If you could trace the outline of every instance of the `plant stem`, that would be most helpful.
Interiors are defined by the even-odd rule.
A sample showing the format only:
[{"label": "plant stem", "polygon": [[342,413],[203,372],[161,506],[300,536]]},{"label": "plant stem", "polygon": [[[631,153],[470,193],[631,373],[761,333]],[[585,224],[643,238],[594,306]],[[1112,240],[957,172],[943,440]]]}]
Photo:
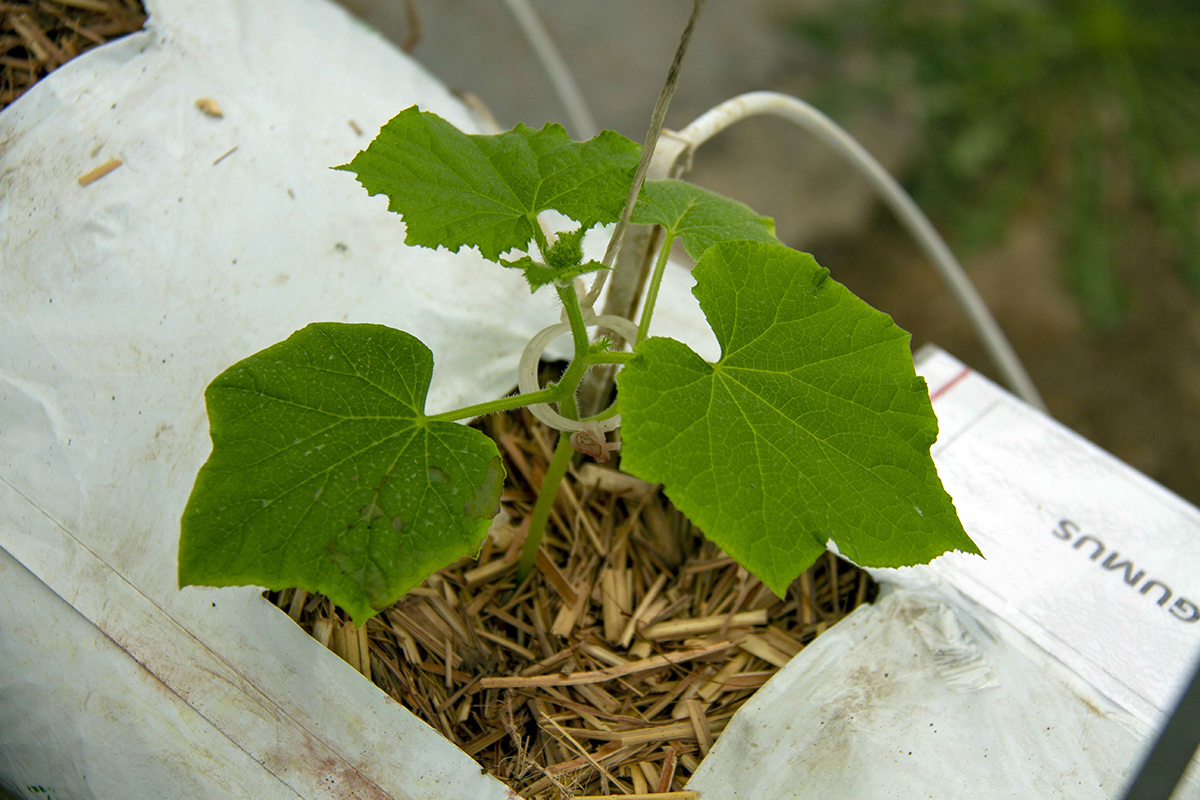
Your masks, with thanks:
[{"label": "plant stem", "polygon": [[520,394],[457,409],[425,417],[429,421],[456,421],[523,407],[537,403],[552,402],[559,400],[559,390],[555,387],[527,394]]},{"label": "plant stem", "polygon": [[638,328],[637,340],[632,344],[637,345],[646,338],[660,286],[665,270],[674,236],[666,232],[647,292],[646,298]]},{"label": "plant stem", "polygon": [[[531,513],[530,523],[524,544],[518,570],[518,574],[523,581],[527,577],[532,569],[557,493],[575,452],[568,432],[562,431],[559,436],[556,448],[538,493],[534,508]],[[559,402],[559,412],[566,417],[575,419],[578,415],[572,388],[569,394]]]},{"label": "plant stem", "polygon": [[601,421],[612,417],[619,413],[619,400],[615,400],[608,408],[597,414],[585,418],[585,420],[592,421]]},{"label": "plant stem", "polygon": [[[566,311],[571,330],[574,348],[574,357],[561,377],[558,386],[560,406],[565,403],[566,398],[570,398],[570,408],[575,409],[575,393],[581,380],[589,365],[589,347],[587,331],[576,291],[573,284],[569,282],[563,285],[555,286]],[[564,417],[569,415],[560,410]]]},{"label": "plant stem", "polygon": [[[565,431],[559,433],[557,445],[535,502],[519,565],[518,574],[522,580],[531,572],[553,504],[574,452],[569,433]],[[569,282],[555,287],[566,311],[574,345],[574,357],[562,376],[556,389],[559,414],[570,419],[578,419],[575,392],[594,355],[609,354],[590,354],[586,325],[573,282]]]},{"label": "plant stem", "polygon": [[611,364],[625,364],[632,360],[636,354],[628,352],[605,352],[588,355],[586,359],[588,365]]},{"label": "plant stem", "polygon": [[561,431],[556,448],[545,475],[532,511],[527,535],[524,543],[518,571],[521,581],[530,574],[560,485],[569,467],[574,450],[568,433]]}]

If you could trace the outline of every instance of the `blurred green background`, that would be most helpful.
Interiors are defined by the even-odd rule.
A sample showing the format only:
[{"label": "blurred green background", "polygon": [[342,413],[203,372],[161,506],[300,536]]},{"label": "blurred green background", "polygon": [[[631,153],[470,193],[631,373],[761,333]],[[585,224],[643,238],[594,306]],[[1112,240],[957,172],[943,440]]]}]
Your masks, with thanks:
[{"label": "blurred green background", "polygon": [[[1033,208],[1051,216],[1064,245],[1064,273],[1095,331],[1114,332],[1120,325],[1134,284],[1118,266],[1119,245],[1137,209],[1147,210],[1157,234],[1172,249],[1178,270],[1191,290],[1200,290],[1200,241],[1197,237],[1197,154],[1200,150],[1200,4],[1192,0],[980,0],[976,2],[940,2],[936,0],[848,0],[827,12],[798,15],[792,29],[819,54],[820,81],[813,100],[836,119],[857,103],[892,104],[900,96],[913,100],[922,139],[907,181],[917,201],[949,231],[958,250],[969,252],[998,242],[1019,210]],[[871,68],[857,77],[841,67],[848,50],[873,52]]]}]

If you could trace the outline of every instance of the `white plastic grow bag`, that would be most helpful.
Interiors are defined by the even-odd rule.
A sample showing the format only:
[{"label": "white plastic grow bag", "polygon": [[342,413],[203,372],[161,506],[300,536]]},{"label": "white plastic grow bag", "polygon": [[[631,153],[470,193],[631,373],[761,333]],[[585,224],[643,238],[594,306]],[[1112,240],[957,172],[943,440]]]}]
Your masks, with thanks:
[{"label": "white plastic grow bag", "polygon": [[[406,248],[403,225],[348,175],[328,168],[348,161],[395,112],[416,102],[468,130],[478,128],[461,104],[413,62],[334,5],[310,0],[150,1],[147,30],[87,53],[51,75],[0,115],[0,549],[0,778],[30,796],[62,798],[223,797],[505,798],[508,790],[264,602],[255,588],[178,591],[175,565],[179,515],[208,446],[203,387],[225,367],[315,320],[377,321],[415,333],[434,350],[436,368],[428,408],[437,410],[491,398],[511,388],[518,353],[533,332],[558,320],[553,305],[531,295],[520,275],[484,262],[476,255]],[[113,157],[123,166],[85,187],[76,179]],[[214,98],[225,117],[203,115],[194,102]]]},{"label": "white plastic grow bag", "polygon": [[[332,5],[308,0],[151,1],[147,30],[73,60],[0,115],[0,498],[0,778],[29,797],[507,798],[512,793],[262,600],[257,589],[175,589],[178,517],[209,446],[201,393],[209,380],[229,364],[316,320],[378,321],[413,332],[432,347],[436,361],[431,410],[486,399],[511,388],[516,357],[531,333],[556,320],[552,306],[530,296],[521,279],[472,256],[404,248],[402,226],[348,176],[325,168],[348,160],[392,114],[415,101],[469,130],[474,124],[464,108],[420,68]],[[787,726],[813,728],[832,707],[807,705],[819,687],[840,681],[854,656],[896,657],[913,618],[894,611],[897,593],[832,630],[791,664],[731,726],[692,783],[710,797],[723,797],[745,777],[749,752],[768,753],[763,742],[798,742]],[[775,796],[833,797],[850,773],[879,781],[896,771],[866,754],[863,725],[843,725],[845,736],[814,742],[761,790]],[[675,274],[663,290],[657,329],[714,355],[685,275]],[[983,706],[923,686],[941,673],[912,674],[916,709],[956,715],[959,740],[973,742]],[[1010,657],[1007,650],[987,661],[1003,684],[1053,680],[1063,708],[1079,708],[1081,692],[1043,672],[1047,662]],[[1010,737],[1020,757],[1054,769],[1092,770],[1079,741],[1046,743]],[[903,770],[951,793],[972,760],[903,761]],[[1109,785],[1123,773],[1117,757],[1136,750],[1142,729],[1126,734],[1093,735],[1116,765],[1103,773]],[[972,493],[970,461],[942,472],[955,496]],[[124,165],[88,187],[76,179],[112,157]],[[908,733],[874,726],[869,729],[881,752]],[[953,592],[926,585],[921,606],[938,609]],[[874,650],[852,647],[870,621],[880,632]],[[205,117],[193,105],[201,97],[215,98],[226,116]],[[755,718],[765,704],[785,710],[789,720]],[[972,631],[973,610],[948,600]],[[975,797],[1011,796],[996,784]],[[886,697],[870,700],[887,715]]]}]

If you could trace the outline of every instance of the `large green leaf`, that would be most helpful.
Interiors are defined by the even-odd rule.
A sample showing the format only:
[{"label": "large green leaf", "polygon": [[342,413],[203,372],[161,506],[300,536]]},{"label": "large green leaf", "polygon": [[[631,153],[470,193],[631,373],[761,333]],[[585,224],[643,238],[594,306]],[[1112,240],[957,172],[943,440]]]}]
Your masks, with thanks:
[{"label": "large green leaf", "polygon": [[413,336],[381,325],[316,323],[228,368],[205,391],[214,451],[200,471],[183,515],[179,559],[179,585],[259,585],[274,589],[296,586],[323,593],[359,623],[390,604],[438,568],[477,551],[497,509],[505,473],[495,444],[480,432],[455,423],[428,421],[423,412],[433,366],[431,352]]},{"label": "large green leaf", "polygon": [[465,134],[433,113],[420,111],[413,105],[387,123],[369,147],[340,169],[353,172],[370,194],[386,194],[390,210],[403,214],[407,228],[406,243],[432,248],[443,246],[455,252],[463,245],[478,247],[485,258],[495,261],[507,250],[525,249],[534,235],[537,213],[552,208],[579,222],[584,229],[618,220],[641,152],[637,144],[613,131],[605,131],[585,143],[572,142],[561,124],[548,124],[538,131],[519,124],[513,130],[493,136]]},{"label": "large green leaf", "polygon": [[929,454],[938,430],[924,380],[914,373],[908,334],[837,283],[809,256],[779,245],[743,241],[714,244],[695,266],[695,293],[722,347],[722,359],[711,365],[677,340],[653,337],[637,345],[637,355],[618,376],[623,438],[622,468],[643,480],[663,483],[666,494],[713,540],[779,594],[835,540],[841,552],[863,566],[899,566],[926,562],[950,549],[978,552],[964,531]]},{"label": "large green leaf", "polygon": [[634,224],[655,224],[663,226],[669,235],[682,237],[686,250],[693,259],[699,259],[709,247],[722,240],[749,240],[776,243],[773,219],[759,215],[749,207],[741,203],[679,180],[645,181],[631,220]]}]

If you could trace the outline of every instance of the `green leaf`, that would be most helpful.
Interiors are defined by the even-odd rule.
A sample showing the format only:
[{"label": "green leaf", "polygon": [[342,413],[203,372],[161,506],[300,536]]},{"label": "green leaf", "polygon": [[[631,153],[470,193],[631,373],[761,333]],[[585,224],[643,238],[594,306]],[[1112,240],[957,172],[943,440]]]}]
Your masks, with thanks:
[{"label": "green leaf", "polygon": [[561,267],[551,267],[535,262],[528,255],[512,261],[500,260],[503,267],[521,269],[531,289],[531,293],[545,285],[568,281],[580,275],[606,269],[602,263],[593,260],[583,264],[570,265]]},{"label": "green leaf", "polygon": [[779,594],[835,540],[842,554],[862,565],[884,567],[924,563],[950,549],[978,552],[962,528],[929,454],[938,430],[924,380],[914,373],[908,334],[837,283],[809,256],[779,245],[742,241],[717,244],[708,250],[694,269],[696,295],[723,350],[717,364],[707,363],[685,345],[667,338],[649,338],[636,347],[637,355],[618,376],[623,439],[622,469],[647,481],[663,483],[667,496],[713,540]]},{"label": "green leaf", "polygon": [[427,421],[423,410],[433,367],[431,352],[413,336],[381,325],[316,323],[228,368],[205,391],[214,451],[199,473],[183,515],[179,559],[179,585],[298,587],[325,594],[360,624],[446,564],[477,552],[497,508],[505,473],[495,444],[480,432],[455,423]]},{"label": "green leaf", "polygon": [[615,132],[605,131],[583,144],[571,141],[561,124],[548,124],[538,131],[519,124],[513,130],[493,136],[465,134],[443,119],[413,106],[400,113],[385,125],[370,146],[338,169],[354,172],[369,194],[386,194],[390,210],[403,214],[407,228],[406,243],[432,248],[444,246],[456,253],[461,246],[477,246],[484,257],[495,262],[504,251],[525,250],[533,237],[537,213],[552,208],[579,222],[584,229],[618,220],[640,154],[640,146]]},{"label": "green leaf", "polygon": [[693,259],[699,260],[709,247],[718,242],[729,240],[750,240],[777,244],[773,219],[759,215],[746,205],[685,182],[676,180],[645,181],[631,220],[634,224],[655,224],[663,226],[669,235],[682,237],[686,250]]}]

